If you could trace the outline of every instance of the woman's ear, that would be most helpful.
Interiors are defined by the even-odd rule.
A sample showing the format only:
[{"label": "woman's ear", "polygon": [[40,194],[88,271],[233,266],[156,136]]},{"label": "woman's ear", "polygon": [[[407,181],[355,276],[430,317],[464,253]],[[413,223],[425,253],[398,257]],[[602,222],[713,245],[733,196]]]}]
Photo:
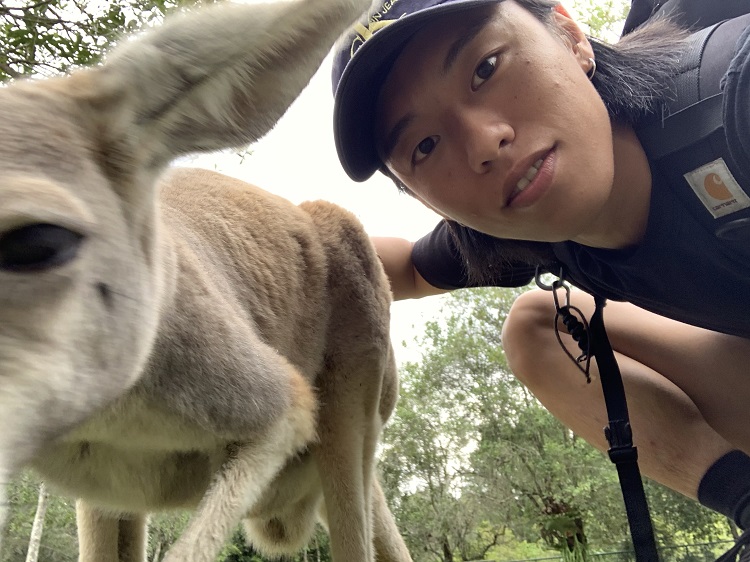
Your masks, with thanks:
[{"label": "woman's ear", "polygon": [[553,10],[552,16],[559,34],[565,43],[579,62],[583,71],[585,72],[589,71],[591,67],[590,59],[594,59],[594,54],[592,46],[587,37],[565,9],[559,3]]},{"label": "woman's ear", "polygon": [[566,9],[561,5],[563,4],[556,4],[553,9],[556,12],[570,19],[572,19],[570,15]]}]

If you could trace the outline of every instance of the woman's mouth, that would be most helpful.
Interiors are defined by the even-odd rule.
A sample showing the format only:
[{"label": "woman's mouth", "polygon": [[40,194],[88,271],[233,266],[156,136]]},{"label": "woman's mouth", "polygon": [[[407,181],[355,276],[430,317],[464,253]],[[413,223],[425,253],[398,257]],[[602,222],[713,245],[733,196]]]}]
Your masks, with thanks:
[{"label": "woman's mouth", "polygon": [[522,178],[516,183],[516,188],[510,197],[515,197],[519,193],[523,191],[531,182],[534,178],[538,172],[543,162],[543,159],[539,159],[533,164]]},{"label": "woman's mouth", "polygon": [[556,152],[554,148],[541,158],[537,160],[531,165],[522,178],[518,180],[509,198],[508,206],[516,208],[521,208],[529,206],[533,204],[544,195],[551,185],[555,167],[555,158]]}]

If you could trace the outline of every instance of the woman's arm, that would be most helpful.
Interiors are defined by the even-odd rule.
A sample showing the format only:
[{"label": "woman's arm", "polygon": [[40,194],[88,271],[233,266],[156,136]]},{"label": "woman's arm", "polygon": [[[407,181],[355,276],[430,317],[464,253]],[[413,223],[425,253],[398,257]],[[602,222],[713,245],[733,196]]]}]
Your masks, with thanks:
[{"label": "woman's arm", "polygon": [[372,241],[383,265],[390,282],[394,300],[408,299],[440,294],[448,291],[431,285],[417,272],[412,261],[412,250],[414,243],[401,238],[383,237],[373,237]]}]

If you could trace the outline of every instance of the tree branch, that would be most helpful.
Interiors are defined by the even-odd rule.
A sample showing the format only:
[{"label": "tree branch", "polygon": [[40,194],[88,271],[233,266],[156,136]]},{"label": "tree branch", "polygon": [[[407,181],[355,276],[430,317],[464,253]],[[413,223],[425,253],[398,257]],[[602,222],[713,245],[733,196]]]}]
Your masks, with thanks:
[{"label": "tree branch", "polygon": [[6,14],[10,15],[14,12],[21,12],[25,13],[47,5],[51,4],[56,0],[42,0],[38,2],[27,6],[19,7],[9,7],[2,6],[0,1],[0,14]]},{"label": "tree branch", "polygon": [[8,76],[13,79],[17,79],[23,76],[22,73],[15,70],[6,62],[0,60],[0,70]]}]

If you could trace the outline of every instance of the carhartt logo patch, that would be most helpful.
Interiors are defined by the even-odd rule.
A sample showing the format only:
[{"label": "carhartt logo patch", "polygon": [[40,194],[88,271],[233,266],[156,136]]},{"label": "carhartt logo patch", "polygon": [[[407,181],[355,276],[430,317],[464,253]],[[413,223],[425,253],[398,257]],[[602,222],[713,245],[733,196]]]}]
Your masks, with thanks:
[{"label": "carhartt logo patch", "polygon": [[695,193],[714,218],[718,218],[746,208],[750,206],[750,198],[738,184],[722,158],[720,158],[683,175]]}]

